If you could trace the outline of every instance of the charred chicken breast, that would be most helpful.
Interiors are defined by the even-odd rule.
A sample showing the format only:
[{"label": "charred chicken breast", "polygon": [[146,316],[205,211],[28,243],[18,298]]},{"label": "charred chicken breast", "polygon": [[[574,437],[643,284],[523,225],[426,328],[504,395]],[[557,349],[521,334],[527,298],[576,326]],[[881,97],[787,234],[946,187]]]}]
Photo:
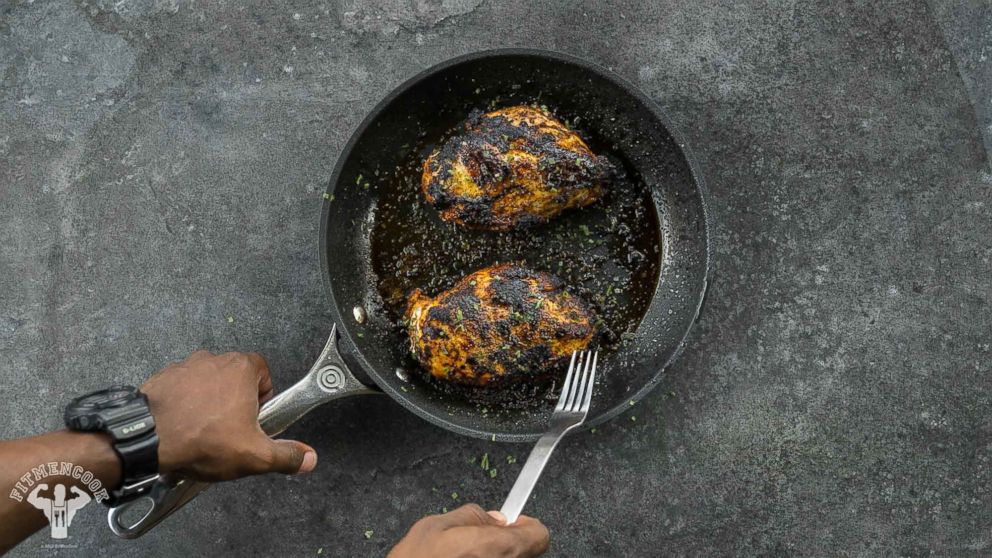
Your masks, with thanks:
[{"label": "charred chicken breast", "polygon": [[463,278],[449,290],[431,298],[417,289],[410,294],[406,313],[412,353],[430,375],[439,380],[470,386],[494,386],[504,382],[539,378],[554,370],[575,351],[588,347],[596,331],[595,321],[586,303],[565,291],[560,280],[548,273],[534,271],[512,264],[501,264],[482,269]]},{"label": "charred chicken breast", "polygon": [[615,171],[610,161],[595,155],[581,138],[544,109],[527,106],[516,106],[485,113],[474,111],[464,125],[464,129],[441,145],[424,161],[421,187],[426,199],[440,211],[442,219],[472,228],[506,231],[547,221],[569,208],[586,206],[601,198]]}]

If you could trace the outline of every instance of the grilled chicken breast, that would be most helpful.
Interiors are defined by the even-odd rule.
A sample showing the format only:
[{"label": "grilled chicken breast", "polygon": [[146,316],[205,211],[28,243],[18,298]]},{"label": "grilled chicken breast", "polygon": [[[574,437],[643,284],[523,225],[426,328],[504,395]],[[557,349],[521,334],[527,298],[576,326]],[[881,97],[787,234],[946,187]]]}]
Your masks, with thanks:
[{"label": "grilled chicken breast", "polygon": [[464,125],[464,129],[435,150],[424,162],[421,187],[426,199],[439,210],[444,220],[472,228],[506,231],[547,221],[569,208],[586,206],[601,198],[616,170],[609,161],[594,154],[582,139],[544,109],[527,106],[516,106],[485,113],[474,111]]},{"label": "grilled chicken breast", "polygon": [[586,303],[565,291],[561,282],[551,274],[533,271],[513,264],[501,264],[482,269],[463,278],[449,290],[431,298],[417,289],[410,294],[406,313],[412,353],[431,376],[439,380],[472,386],[495,386],[507,381],[541,378],[560,367],[573,351],[588,347],[596,331],[595,321]]}]

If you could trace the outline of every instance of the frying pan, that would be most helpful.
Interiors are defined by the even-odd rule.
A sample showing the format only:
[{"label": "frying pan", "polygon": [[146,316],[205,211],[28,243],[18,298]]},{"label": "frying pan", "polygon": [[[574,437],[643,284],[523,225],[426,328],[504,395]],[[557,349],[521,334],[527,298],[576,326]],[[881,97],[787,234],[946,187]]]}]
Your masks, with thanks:
[{"label": "frying pan", "polygon": [[[495,441],[520,442],[536,440],[547,427],[552,405],[496,411],[411,379],[401,333],[387,307],[374,265],[372,233],[395,191],[363,178],[402,167],[404,159],[419,158],[446,128],[450,130],[472,110],[526,103],[543,104],[578,125],[577,130],[620,161],[627,175],[642,188],[652,215],[623,216],[625,229],[645,227],[660,240],[654,253],[645,255],[659,271],[640,278],[620,277],[646,288],[647,296],[624,302],[635,318],[616,350],[602,357],[602,373],[593,398],[587,428],[607,421],[643,397],[660,381],[663,370],[677,357],[704,301],[710,260],[707,211],[703,182],[690,152],[661,109],[629,83],[601,67],[567,55],[528,49],[500,49],[469,54],[441,63],[409,79],[378,103],[346,144],[331,177],[321,214],[319,254],[334,324],[322,353],[303,379],[261,407],[259,419],[265,433],[276,436],[316,406],[349,395],[384,393],[417,415],[452,432]],[[159,478],[145,497],[111,509],[108,518],[112,531],[125,539],[142,535],[210,485],[186,479]],[[569,257],[592,251],[584,244],[554,246]],[[581,220],[595,210],[573,210],[563,219]],[[524,234],[532,240],[543,235],[540,227]],[[607,206],[598,210],[617,225]],[[138,509],[152,504],[143,515]]]}]

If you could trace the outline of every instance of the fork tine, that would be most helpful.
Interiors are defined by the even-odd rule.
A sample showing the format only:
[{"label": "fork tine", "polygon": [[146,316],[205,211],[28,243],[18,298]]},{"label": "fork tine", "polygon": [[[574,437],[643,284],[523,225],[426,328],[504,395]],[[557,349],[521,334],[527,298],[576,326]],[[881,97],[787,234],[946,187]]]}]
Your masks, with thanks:
[{"label": "fork tine", "polygon": [[576,374],[572,389],[565,407],[566,410],[574,412],[582,399],[582,389],[586,380],[586,363],[588,363],[590,355],[588,351],[582,351],[582,359],[577,365],[576,370]]},{"label": "fork tine", "polygon": [[598,351],[594,351],[592,357],[591,370],[583,400],[580,410],[582,412],[588,412],[591,404],[591,398],[594,387],[596,371],[597,369]]},{"label": "fork tine", "polygon": [[581,385],[582,380],[581,376],[583,369],[583,364],[587,356],[586,351],[580,351],[576,362],[575,371],[573,375],[573,379],[567,397],[562,408],[567,411],[571,409],[576,399],[576,395]]},{"label": "fork tine", "polygon": [[589,391],[589,379],[591,370],[592,358],[594,353],[590,351],[591,352],[587,352],[582,372],[581,381],[576,390],[576,396],[570,410],[574,412],[579,412],[584,401],[586,392]]},{"label": "fork tine", "polygon": [[[576,361],[579,351],[574,351],[571,360],[569,367],[555,410],[563,410],[565,407],[565,403],[569,395],[575,374],[574,374],[576,367]],[[579,364],[581,367],[581,359],[579,359]]]}]

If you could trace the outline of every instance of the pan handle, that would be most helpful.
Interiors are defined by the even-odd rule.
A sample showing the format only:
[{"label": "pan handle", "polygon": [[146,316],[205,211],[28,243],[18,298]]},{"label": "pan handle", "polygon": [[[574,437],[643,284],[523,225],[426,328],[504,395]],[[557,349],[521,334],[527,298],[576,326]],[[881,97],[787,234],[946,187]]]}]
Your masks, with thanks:
[{"label": "pan handle", "polygon": [[[335,324],[320,356],[307,374],[298,382],[263,405],[259,413],[259,422],[264,432],[270,436],[278,435],[314,408],[332,400],[354,395],[380,393],[359,381],[350,371],[338,352]],[[121,538],[132,539],[140,537],[210,486],[209,482],[201,482],[182,477],[162,477],[156,480],[152,489],[144,496],[109,509],[108,522],[113,533]],[[148,509],[136,522],[128,524],[125,514],[138,515],[143,507]]]}]

